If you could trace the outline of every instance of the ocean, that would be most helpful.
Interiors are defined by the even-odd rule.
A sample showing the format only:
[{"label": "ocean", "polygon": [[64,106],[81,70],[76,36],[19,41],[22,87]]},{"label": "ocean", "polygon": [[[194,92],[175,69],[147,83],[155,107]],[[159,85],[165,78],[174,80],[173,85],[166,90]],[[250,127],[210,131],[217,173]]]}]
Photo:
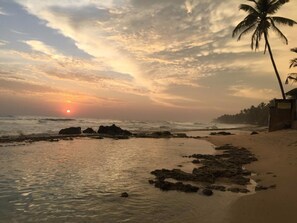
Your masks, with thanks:
[{"label": "ocean", "polygon": [[90,127],[97,131],[100,125],[108,125],[115,124],[123,128],[133,132],[140,132],[163,131],[183,131],[187,132],[199,130],[207,130],[226,129],[239,128],[245,125],[211,123],[191,122],[160,121],[147,121],[125,120],[124,121],[118,120],[97,119],[83,118],[70,118],[52,117],[30,116],[2,116],[0,119],[0,136],[24,135],[35,134],[57,134],[60,129],[69,127],[73,126],[76,127],[80,127],[83,129]]},{"label": "ocean", "polygon": [[[242,195],[229,192],[215,192],[213,196],[207,197],[200,192],[191,194],[173,191],[163,192],[148,183],[149,179],[154,179],[150,172],[156,169],[165,168],[169,169],[178,168],[189,173],[198,164],[193,164],[191,159],[185,157],[195,153],[208,154],[215,153],[214,146],[207,141],[190,138],[147,139],[133,138],[127,140],[79,138],[72,140],[61,140],[57,142],[47,142],[47,141],[0,146],[0,222],[37,222],[87,222],[110,223],[138,222],[147,223],[152,222],[177,223],[181,222],[194,223],[198,222],[203,223],[228,222],[230,218],[229,213],[230,206]],[[214,124],[170,122],[148,122],[84,119],[64,119],[52,117],[1,117],[0,122],[1,135],[40,134],[55,134],[62,128],[71,126],[92,127],[97,130],[99,125],[109,125],[113,123],[125,129],[133,131],[144,131],[167,130],[177,131],[186,130],[190,132],[197,129],[214,128]],[[127,192],[130,196],[126,198],[121,197],[122,192]],[[217,124],[217,128],[224,127]]]}]

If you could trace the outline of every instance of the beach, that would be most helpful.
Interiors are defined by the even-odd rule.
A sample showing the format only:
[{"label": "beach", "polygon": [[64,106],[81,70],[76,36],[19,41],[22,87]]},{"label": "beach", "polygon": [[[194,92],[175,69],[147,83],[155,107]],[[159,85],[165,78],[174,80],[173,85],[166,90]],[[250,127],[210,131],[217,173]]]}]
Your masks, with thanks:
[{"label": "beach", "polygon": [[297,194],[296,190],[297,186],[297,130],[284,130],[270,133],[265,132],[255,135],[212,136],[208,140],[212,143],[218,146],[226,144],[231,144],[235,146],[248,148],[251,152],[255,154],[259,161],[246,165],[246,168],[256,173],[252,178],[261,185],[265,186],[276,185],[276,189],[271,189],[260,191],[250,195],[241,197],[231,205],[230,212],[230,222],[240,222],[244,223],[257,222],[266,223],[264,222],[275,223],[281,222],[288,223],[295,222],[297,218]]},{"label": "beach", "polygon": [[[97,134],[59,135],[56,129],[70,125],[94,126],[95,131],[101,123],[107,121],[84,120],[44,119],[34,118],[14,118],[2,121],[9,129],[0,139],[0,222],[60,222],[64,221],[79,222],[83,221],[94,222],[165,222],[169,223],[186,222],[216,223],[249,222],[291,222],[296,219],[297,195],[295,191],[297,184],[297,143],[296,130],[286,130],[268,133],[266,129],[248,126],[244,128],[233,128],[237,126],[224,126],[222,135],[209,135],[222,131],[218,129],[208,129],[212,126],[199,124],[200,130],[196,130],[198,124],[159,122],[152,123],[124,122],[115,122],[134,132],[130,137],[111,136]],[[177,180],[200,188],[196,193],[185,193],[187,187],[179,188],[174,184]],[[219,185],[221,189],[210,188],[212,195],[207,197],[203,190],[211,185]],[[208,170],[221,174],[216,180],[210,176]],[[22,134],[13,135],[16,131],[16,125]],[[239,171],[235,179],[233,174],[234,170]],[[122,193],[127,193],[127,198],[120,197]],[[259,134],[250,135],[255,129]],[[143,127],[149,132],[144,135]],[[233,179],[240,180],[235,185]],[[232,162],[238,162],[237,166]],[[198,179],[200,173],[202,178]]]}]

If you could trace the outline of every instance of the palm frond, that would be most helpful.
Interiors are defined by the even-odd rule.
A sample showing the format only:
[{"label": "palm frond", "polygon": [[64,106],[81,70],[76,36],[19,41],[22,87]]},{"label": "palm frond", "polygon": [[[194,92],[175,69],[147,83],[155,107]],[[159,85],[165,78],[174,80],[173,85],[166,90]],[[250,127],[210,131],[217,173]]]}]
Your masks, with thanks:
[{"label": "palm frond", "polygon": [[269,14],[275,14],[281,7],[283,5],[289,2],[289,0],[274,0],[270,2],[269,5],[267,12]]},{"label": "palm frond", "polygon": [[271,28],[272,26],[273,31],[275,31],[280,38],[286,45],[288,44],[288,40],[285,35],[281,32],[275,24],[273,20],[271,19],[270,18],[271,24]]},{"label": "palm frond", "polygon": [[290,68],[295,67],[297,67],[297,58],[295,58],[291,60],[290,63]]},{"label": "palm frond", "polygon": [[289,76],[286,78],[285,84],[288,84],[290,82],[288,81],[297,82],[297,73],[291,73],[287,75]]},{"label": "palm frond", "polygon": [[297,53],[297,46],[296,48],[292,48],[291,51]]},{"label": "palm frond", "polygon": [[292,26],[297,24],[297,22],[293,20],[287,18],[274,16],[273,17],[269,17],[273,20],[274,23],[282,25]]},{"label": "palm frond", "polygon": [[256,9],[249,5],[245,4],[241,4],[239,7],[239,9],[245,11],[245,12],[250,13],[259,14],[259,13]]},{"label": "palm frond", "polygon": [[232,34],[232,38],[233,37],[237,36],[240,33],[245,30],[253,24],[257,22],[257,17],[258,19],[257,15],[251,14],[249,14],[249,15],[245,17],[245,19],[238,24],[234,29]]},{"label": "palm frond", "polygon": [[253,24],[247,28],[243,31],[242,31],[237,40],[239,41],[241,38],[243,36],[249,33],[256,27],[256,23]]},{"label": "palm frond", "polygon": [[259,47],[259,42],[261,38],[261,35],[260,35],[258,27],[257,27],[252,36],[251,41],[251,49],[253,50],[255,49],[256,51]]}]

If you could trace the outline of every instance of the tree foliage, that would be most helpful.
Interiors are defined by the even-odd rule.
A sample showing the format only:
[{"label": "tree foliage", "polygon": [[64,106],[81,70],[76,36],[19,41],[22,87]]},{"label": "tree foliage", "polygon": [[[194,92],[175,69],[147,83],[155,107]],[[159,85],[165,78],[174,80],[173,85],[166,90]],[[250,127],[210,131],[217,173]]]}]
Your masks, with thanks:
[{"label": "tree foliage", "polygon": [[241,4],[239,7],[240,10],[245,11],[247,15],[234,29],[232,35],[233,37],[238,36],[238,41],[245,35],[252,33],[251,38],[251,49],[258,49],[261,41],[264,37],[265,43],[264,54],[268,48],[268,50],[275,73],[279,84],[283,99],[286,98],[283,87],[281,79],[276,65],[273,56],[272,52],[268,38],[270,30],[276,33],[285,44],[288,44],[288,40],[286,37],[278,27],[280,25],[292,26],[297,24],[294,20],[287,18],[276,16],[275,17],[275,13],[285,4],[289,2],[289,0],[246,0],[252,3],[250,4]]},{"label": "tree foliage", "polygon": [[[296,82],[297,80],[297,73],[289,73],[287,79],[286,78],[286,83],[287,85],[289,81]],[[290,68],[295,67],[297,67],[297,58],[295,58],[291,60],[290,63]],[[297,48],[292,48],[291,50],[292,52],[297,53]]]},{"label": "tree foliage", "polygon": [[253,106],[249,108],[241,110],[239,113],[233,115],[227,114],[225,114],[215,119],[214,122],[222,123],[235,124],[250,124],[264,126],[268,126],[269,108],[270,103],[266,103],[262,102],[257,107]]}]

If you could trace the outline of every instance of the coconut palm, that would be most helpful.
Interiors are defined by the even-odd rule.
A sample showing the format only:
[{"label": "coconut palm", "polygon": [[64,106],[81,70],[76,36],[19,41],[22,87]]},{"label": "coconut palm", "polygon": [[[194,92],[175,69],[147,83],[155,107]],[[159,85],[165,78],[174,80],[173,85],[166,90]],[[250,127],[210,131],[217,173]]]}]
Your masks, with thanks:
[{"label": "coconut palm", "polygon": [[234,37],[238,35],[238,41],[243,36],[249,33],[253,32],[251,39],[251,48],[256,50],[259,48],[259,44],[264,35],[265,45],[264,53],[265,55],[267,48],[269,53],[272,64],[281,90],[282,96],[285,100],[285,95],[281,79],[275,63],[270,44],[268,38],[270,29],[275,32],[283,40],[285,44],[288,44],[288,40],[285,36],[276,25],[285,25],[292,26],[297,23],[290,19],[282,17],[272,16],[285,4],[289,2],[289,0],[246,0],[252,2],[254,6],[247,4],[240,4],[239,9],[244,11],[249,14],[234,28],[232,36]]},{"label": "coconut palm", "polygon": [[[289,73],[285,83],[288,84],[289,80],[293,80],[291,81],[296,82],[297,80],[297,73],[290,73],[290,75]],[[297,67],[297,58],[295,58],[291,60],[290,68],[295,67]],[[291,48],[291,51],[297,53],[297,48],[293,48],[292,50]]]}]

